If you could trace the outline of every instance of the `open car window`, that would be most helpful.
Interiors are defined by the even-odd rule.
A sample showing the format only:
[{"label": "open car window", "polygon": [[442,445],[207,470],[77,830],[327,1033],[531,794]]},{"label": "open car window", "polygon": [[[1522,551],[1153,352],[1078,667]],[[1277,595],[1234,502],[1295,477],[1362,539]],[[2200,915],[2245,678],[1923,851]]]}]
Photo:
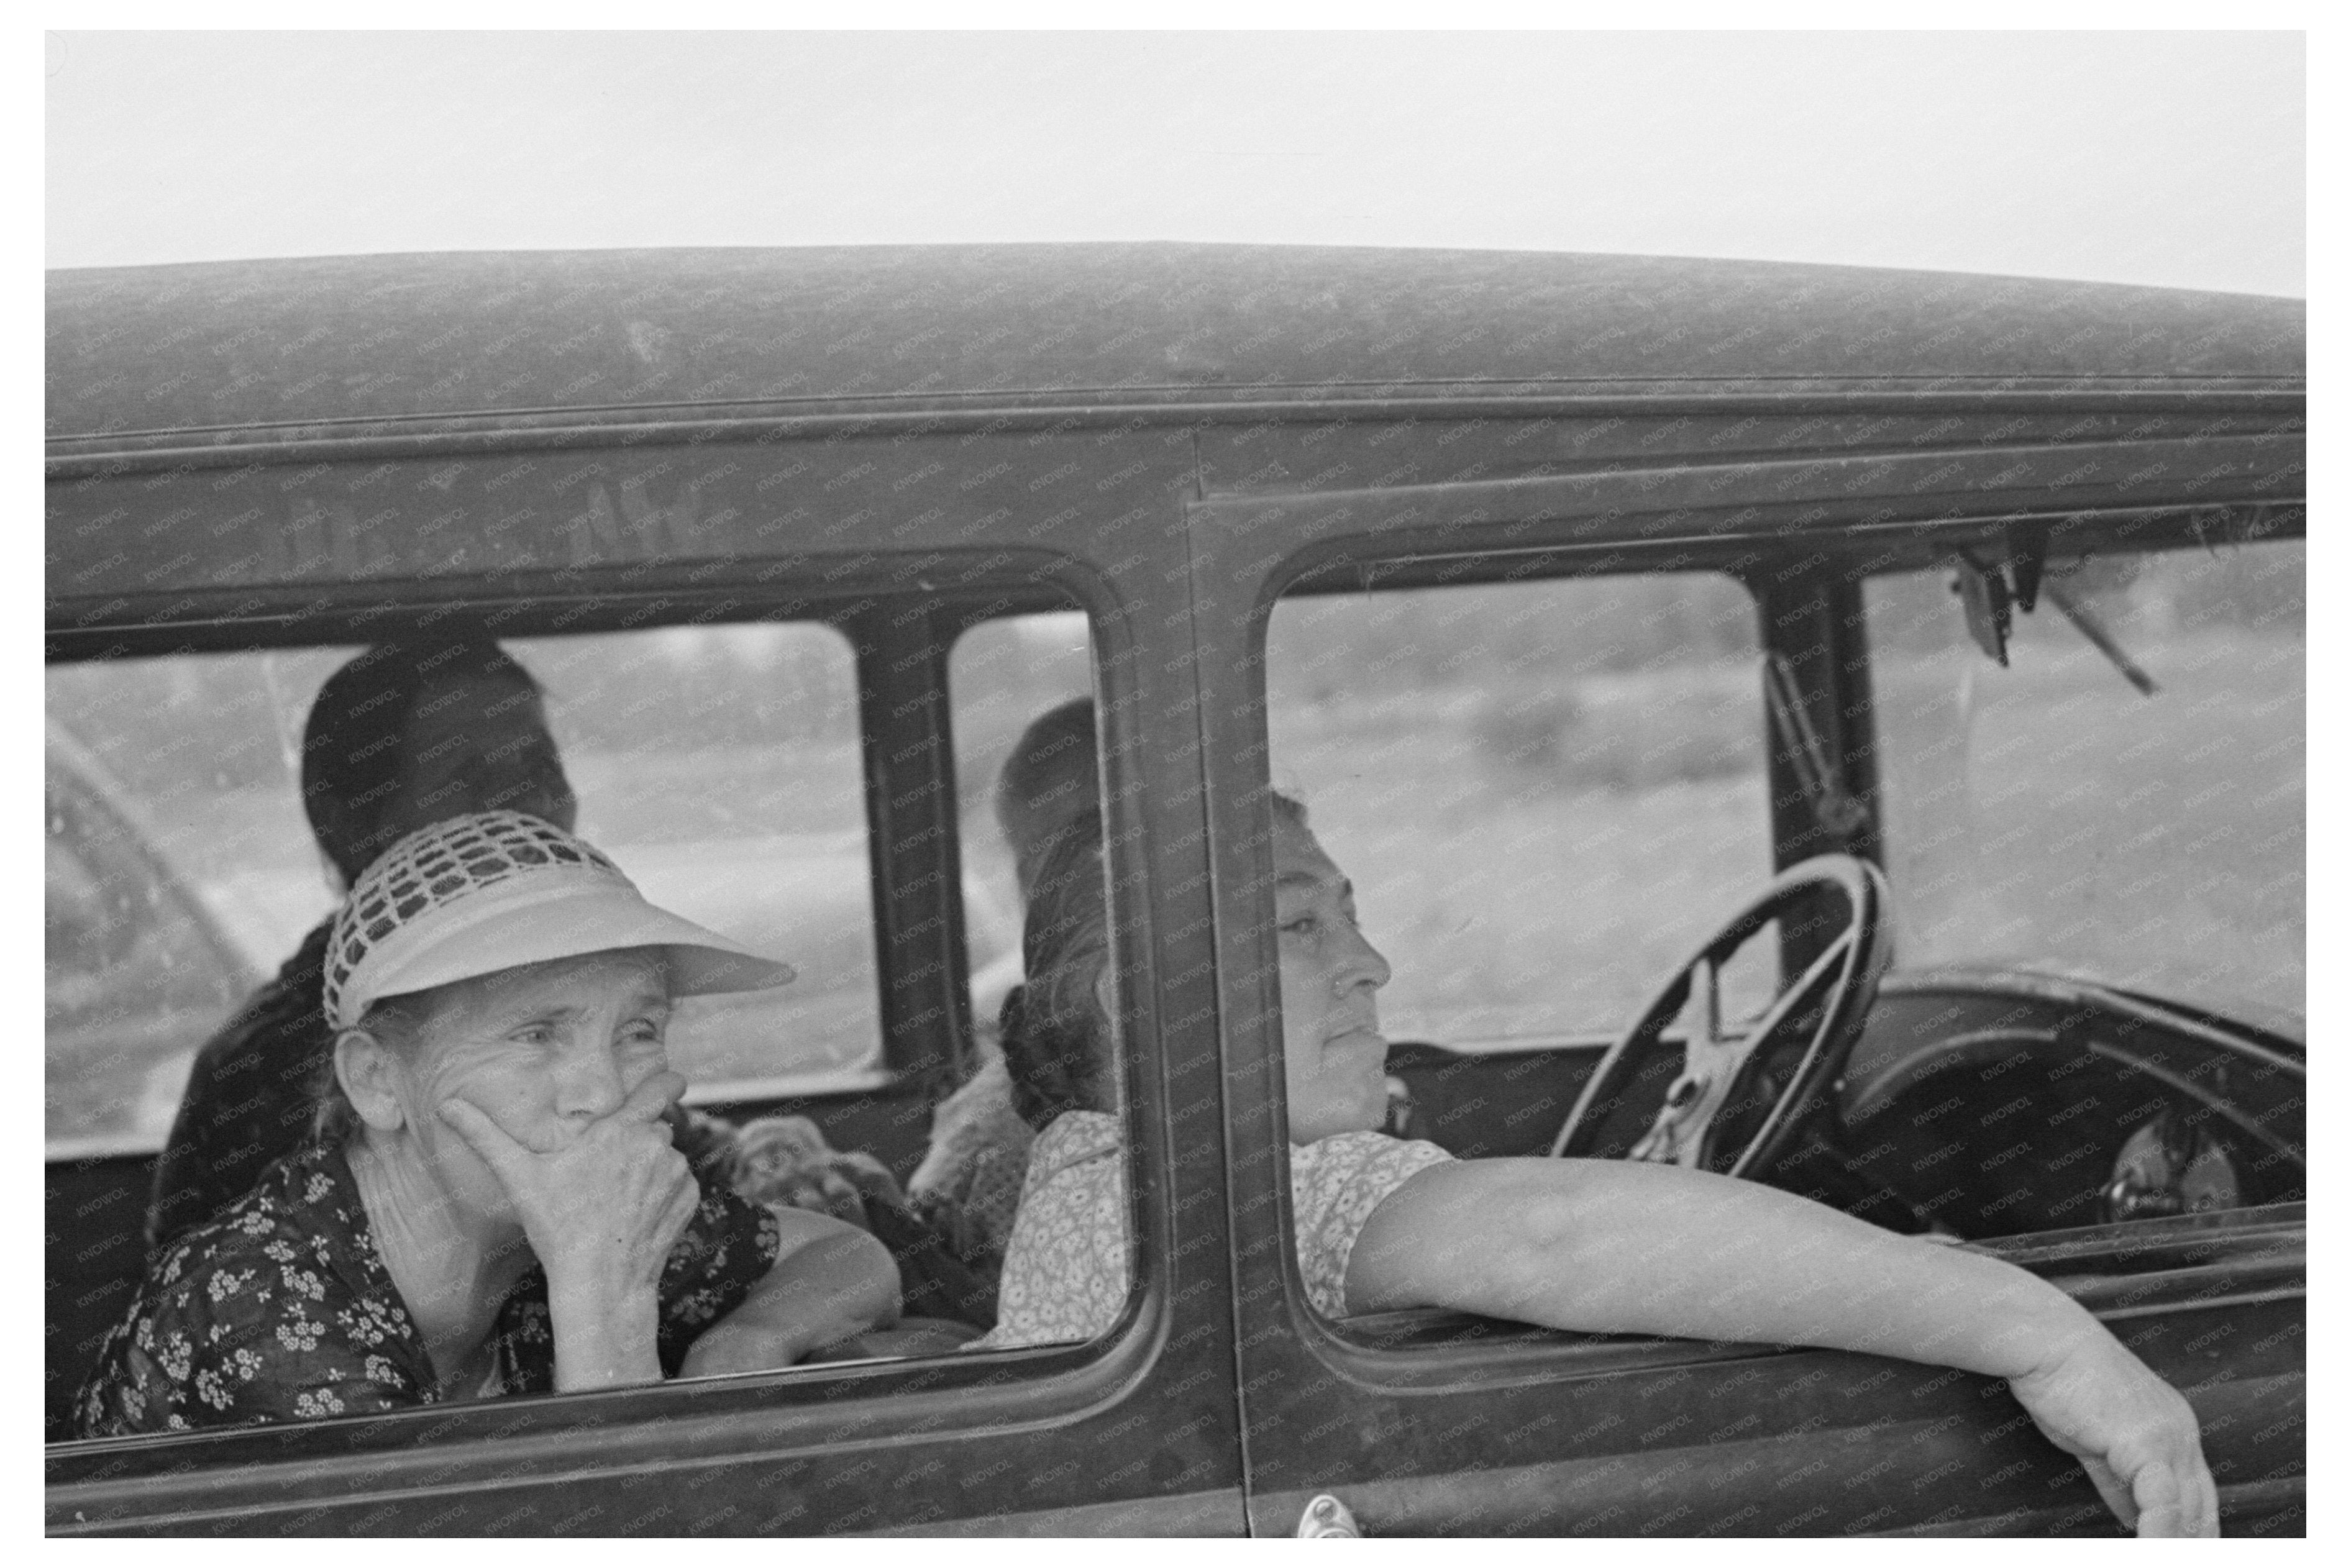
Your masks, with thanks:
[{"label": "open car window", "polygon": [[[1562,1048],[1605,1040],[1629,1024],[1664,979],[1772,870],[1755,603],[1743,585],[1718,572],[1682,572],[1293,597],[1276,602],[1268,630],[1266,674],[1275,803],[1273,848],[1293,1247],[1307,1301],[1326,1317],[1352,1316],[1344,1282],[1353,1239],[1386,1193],[1446,1155],[1541,1152],[1568,1107],[1548,1079]],[[1517,1055],[1535,1071],[1515,1103],[1448,1119],[1415,1102],[1397,1068],[1496,1054]],[[1725,969],[1719,1004],[1734,1020],[1761,1008],[1776,988],[1777,929],[1765,929]]]},{"label": "open car window", "polygon": [[[2259,1124],[2178,1084],[2214,1071],[2191,1044],[2150,1044],[2182,1014],[2130,1015],[2130,992],[2231,1016],[2294,1019],[2303,1008],[2303,567],[2299,540],[2054,560],[2033,613],[2015,607],[1996,663],[1955,585],[1963,559],[1914,571],[1823,575],[1858,597],[1868,656],[1878,822],[1859,812],[1856,840],[1876,835],[1891,895],[1868,949],[1895,981],[1840,1039],[1844,1071],[1808,1093],[1801,1124],[1762,1113],[1795,1080],[1805,1011],[1766,1041],[1721,1113],[1675,1109],[1710,1082],[1695,1040],[1735,1040],[1820,949],[1810,936],[1782,974],[1780,922],[1765,923],[1718,975],[1717,1012],[1704,1011],[1701,978],[1616,1070],[1593,1066],[1684,962],[1774,875],[1770,737],[1801,730],[1747,586],[1716,572],[1660,573],[1286,596],[1270,612],[1265,664],[1293,1237],[1305,1294],[1323,1314],[1344,1316],[1345,1244],[1378,1201],[1428,1158],[1568,1154],[1676,1159],[1677,1126],[1714,1127],[1716,1151],[1800,1124],[1748,1173],[1899,1230],[1978,1239],[2296,1198],[2290,1161]],[[2032,974],[2090,980],[2117,1000],[2070,1002],[2030,990]],[[1302,847],[1340,898],[1290,889]],[[1598,1078],[1608,1083],[1574,1139],[1569,1110]],[[2035,1140],[2011,1120],[2036,1104],[2059,1120]],[[1352,1087],[1384,1057],[1384,1105]],[[1375,1127],[1375,1141],[1353,1145],[1331,1129]],[[1975,980],[1934,978],[1974,964]]]},{"label": "open car window", "polygon": [[[1315,838],[1352,881],[1365,932],[1390,962],[1378,1009],[1386,1037],[1466,1051],[1606,1036],[1626,1024],[1662,977],[1772,869],[1754,600],[1723,574],[1687,572],[1283,598],[1268,627],[1266,670],[1273,786],[1303,804]],[[1737,1002],[1769,996],[1769,955],[1760,943],[1732,979]]]}]

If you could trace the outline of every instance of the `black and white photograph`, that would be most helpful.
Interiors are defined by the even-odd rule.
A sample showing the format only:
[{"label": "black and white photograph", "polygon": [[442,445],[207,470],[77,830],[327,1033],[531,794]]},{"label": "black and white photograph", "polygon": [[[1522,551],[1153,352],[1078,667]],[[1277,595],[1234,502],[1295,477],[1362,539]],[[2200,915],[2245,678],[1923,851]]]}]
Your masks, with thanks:
[{"label": "black and white photograph", "polygon": [[2281,31],[1995,30],[1308,30],[1279,6],[1194,29],[647,30],[52,31],[43,39],[44,1530],[57,1536],[2301,1538],[2306,1537],[2306,36]]}]

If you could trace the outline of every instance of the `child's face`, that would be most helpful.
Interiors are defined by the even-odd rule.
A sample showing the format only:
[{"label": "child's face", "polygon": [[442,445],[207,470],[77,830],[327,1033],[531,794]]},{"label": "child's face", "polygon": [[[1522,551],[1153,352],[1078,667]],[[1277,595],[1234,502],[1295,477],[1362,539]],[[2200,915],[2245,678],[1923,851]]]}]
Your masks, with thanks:
[{"label": "child's face", "polygon": [[1274,841],[1285,1069],[1291,1142],[1305,1145],[1343,1132],[1377,1129],[1385,1118],[1385,1041],[1378,1030],[1375,997],[1392,973],[1384,958],[1365,940],[1356,925],[1352,886],[1304,827],[1277,817]]}]

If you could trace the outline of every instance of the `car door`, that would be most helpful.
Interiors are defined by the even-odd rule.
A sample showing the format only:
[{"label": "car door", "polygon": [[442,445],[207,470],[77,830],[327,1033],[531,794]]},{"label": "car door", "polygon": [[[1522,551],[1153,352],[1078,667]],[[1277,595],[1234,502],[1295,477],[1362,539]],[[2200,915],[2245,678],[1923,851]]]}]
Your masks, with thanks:
[{"label": "car door", "polygon": [[[1604,581],[1709,568],[1767,582],[1802,580],[1847,517],[1949,518],[1954,504],[1931,486],[2024,489],[2058,466],[1999,454],[1934,451],[1846,463],[1676,458],[1710,439],[1703,421],[1671,424],[1563,419],[1517,429],[1455,423],[1439,439],[1397,429],[1315,433],[1324,474],[1345,474],[1350,437],[1415,484],[1332,494],[1251,495],[1217,444],[1204,441],[1205,496],[1192,507],[1197,596],[1226,610],[1202,618],[1203,719],[1219,890],[1219,961],[1225,972],[1238,1340],[1252,1531],[1290,1534],[1317,1494],[1335,1495],[1368,1533],[1827,1534],[1879,1531],[2103,1532],[2112,1521],[2079,1469],[2040,1437],[2001,1385],[1950,1370],[1840,1353],[1557,1333],[1425,1311],[1334,1322],[1309,1307],[1291,1242],[1271,928],[1269,783],[1288,788],[1295,767],[1268,729],[1269,622],[1280,593],[1511,582],[1584,571]],[[2285,1205],[2220,1223],[2195,1216],[1988,1244],[2069,1287],[2196,1406],[2231,1528],[2299,1528],[2303,1296],[2299,1207]],[[1574,451],[1598,471],[1557,477],[1475,478],[1530,436]],[[2104,474],[2123,501],[2156,499],[2142,456],[2122,444],[2065,457],[2073,480]],[[1373,788],[1387,820],[1463,812],[1383,780],[1376,744],[1356,728],[1346,742],[1365,750],[1353,788]],[[1354,668],[1449,655],[1410,639],[1375,655],[1340,644],[1321,653]],[[1467,831],[1515,843],[1518,861],[1542,856],[1499,815],[1475,818]],[[1790,803],[1758,786],[1754,826],[1760,849]],[[1448,621],[1490,639],[1510,622],[1472,604]],[[1703,791],[1659,841],[1707,831]],[[1767,737],[1761,670],[1750,668],[1748,724]],[[1604,733],[1559,747],[1563,768],[1612,744]],[[1285,455],[1259,430],[1247,463],[1275,469]],[[1399,695],[1379,722],[1444,715]],[[1565,1105],[1533,1100],[1516,1113],[1554,1126]],[[1665,720],[1660,746],[1686,742],[1691,727]],[[1412,744],[1444,750],[1433,727]]]},{"label": "car door", "polygon": [[[344,645],[437,622],[469,600],[496,603],[501,638],[612,636],[803,620],[866,628],[865,667],[890,674],[942,667],[940,580],[967,598],[1078,612],[1091,639],[1092,681],[1105,709],[1120,839],[1137,1232],[1136,1293],[1114,1332],[1090,1345],[846,1362],[635,1389],[427,1407],[375,1418],[53,1444],[47,1458],[48,1527],[60,1533],[1238,1533],[1243,1527],[1222,1165],[1214,1118],[1178,1109],[1220,1104],[1194,750],[1146,744],[1141,713],[1187,714],[1194,697],[1189,621],[1162,602],[1186,569],[1174,495],[1189,470],[1182,448],[1025,433],[1002,437],[684,444],[342,465],[288,452],[224,475],[201,467],[52,486],[49,526],[97,563],[76,578],[53,574],[50,613],[58,660],[176,654],[183,632],[141,622],[163,595],[207,615],[206,646],[227,652],[273,640],[241,624],[250,572],[303,606],[302,640]],[[932,1006],[956,877],[885,879],[905,844],[932,844],[956,820],[951,770],[898,784],[869,771],[864,821],[882,919],[871,976],[897,1032],[946,1032]],[[310,517],[385,481],[450,507],[430,529],[393,514],[368,536],[384,589],[327,555],[288,565],[284,517]],[[865,758],[948,755],[943,691],[894,692],[877,677],[863,701],[926,735],[863,733]],[[598,527],[608,486],[638,504],[701,519],[684,544]],[[1034,473],[1075,465],[1091,500],[1046,531],[1029,527]],[[143,526],[179,563],[149,581],[106,541]],[[990,549],[974,517],[997,505],[1024,525],[1018,553]],[[657,874],[729,896],[730,877],[647,852]],[[823,501],[782,516],[770,495],[780,475]],[[621,661],[653,680],[693,638]],[[888,549],[842,547],[844,517],[891,541]],[[448,572],[452,560],[499,560],[487,578]],[[695,838],[740,861],[739,841],[716,830]],[[538,569],[566,561],[558,590]],[[686,705],[684,687],[650,700]]]}]

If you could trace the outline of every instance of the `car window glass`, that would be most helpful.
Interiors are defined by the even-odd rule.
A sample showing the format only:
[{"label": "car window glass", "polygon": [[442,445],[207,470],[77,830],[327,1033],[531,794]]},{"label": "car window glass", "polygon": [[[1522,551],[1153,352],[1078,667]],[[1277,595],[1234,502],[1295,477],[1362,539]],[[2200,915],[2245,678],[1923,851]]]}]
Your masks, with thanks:
[{"label": "car window glass", "polygon": [[[994,618],[967,629],[952,646],[949,670],[974,1041],[960,1083],[935,1113],[925,1161],[909,1186],[920,1204],[946,1197],[964,1231],[1004,1257],[990,1349],[1084,1342],[1110,1331],[1129,1296],[1136,1270],[1129,1155],[1115,1104],[1122,1070],[1114,1022],[1100,1011],[1094,980],[1112,950],[1100,861],[1071,852],[1071,823],[1101,808],[1090,633],[1081,612]],[[1022,931],[1030,917],[1065,936],[1039,949],[1055,967],[1043,977],[1024,972]]]},{"label": "car window glass", "polygon": [[[1273,785],[1304,803],[1314,836],[1352,883],[1364,931],[1394,970],[1378,1000],[1385,1036],[1465,1050],[1612,1032],[1625,1026],[1657,985],[1771,869],[1755,610],[1744,588],[1719,574],[1682,573],[1289,598],[1276,604],[1269,627],[1266,671]],[[1768,999],[1772,964],[1761,941],[1727,981],[1727,1003],[1751,1007]]]},{"label": "car window glass", "polygon": [[254,969],[182,876],[131,820],[127,803],[110,808],[100,795],[99,764],[65,737],[52,733],[45,787],[45,1027],[46,1138],[51,1145],[109,1145],[140,1137],[169,1120],[186,1066],[182,1043],[211,1030],[253,982]]},{"label": "car window glass", "polygon": [[[967,964],[975,1027],[984,1040],[993,1040],[1003,997],[1020,977],[1020,925],[1023,910],[1013,846],[998,802],[1005,768],[1024,731],[1042,715],[1091,695],[1089,640],[1082,612],[1071,611],[998,618],[974,626],[958,637],[950,653],[948,686],[955,738]],[[1056,800],[1082,804],[1067,786],[1092,767],[1062,762],[1050,768]],[[1090,779],[1084,795],[1094,794]]]},{"label": "car window glass", "polygon": [[[47,1137],[51,1156],[92,1146],[152,1150],[162,1144],[196,1048],[333,906],[329,874],[300,811],[298,779],[301,712],[322,679],[354,649],[106,661],[52,666],[47,675],[47,917],[52,937],[47,977]],[[95,904],[76,894],[89,886],[99,890]]]},{"label": "car window glass", "polygon": [[[195,1051],[259,979],[275,972],[337,903],[337,884],[302,812],[298,782],[301,727],[320,685],[356,648],[120,660],[53,667],[48,676],[49,1140],[102,1137],[125,1149],[162,1145]],[[670,1055],[699,1100],[744,1096],[747,1085],[820,1083],[880,1068],[881,1044],[852,657],[846,640],[828,626],[780,623],[517,641],[507,648],[545,686],[549,720],[580,803],[579,828],[661,904],[794,964],[799,978],[777,992],[685,999],[670,1026]]]},{"label": "car window glass", "polygon": [[[1950,568],[1875,578],[1866,586],[1882,789],[1900,960],[1907,967],[1997,959],[2064,969],[2235,1013],[2246,1003],[2300,1012],[2304,1005],[2304,545],[2275,540],[2220,548],[2053,560],[2036,609],[2014,614],[2002,668],[1969,637]],[[2076,604],[2152,685],[2145,695],[2064,612],[2059,599]]]},{"label": "car window glass", "polygon": [[653,902],[793,965],[798,977],[778,990],[686,998],[670,1026],[671,1063],[692,1082],[691,1102],[729,1101],[810,1088],[881,1069],[883,1053],[853,655],[847,639],[827,624],[785,622],[517,640],[508,647],[546,687],[548,716],[579,806],[578,832],[611,856]]}]

